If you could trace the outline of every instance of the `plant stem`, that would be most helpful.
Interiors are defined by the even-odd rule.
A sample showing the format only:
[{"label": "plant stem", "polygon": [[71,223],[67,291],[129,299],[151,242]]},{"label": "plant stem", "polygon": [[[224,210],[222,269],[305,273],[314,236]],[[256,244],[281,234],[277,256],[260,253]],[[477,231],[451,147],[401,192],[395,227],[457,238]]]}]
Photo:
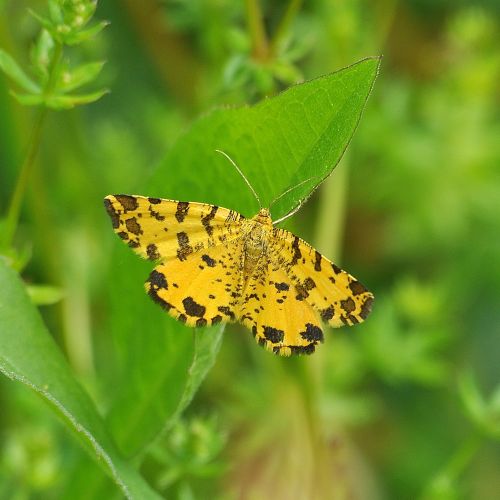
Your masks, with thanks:
[{"label": "plant stem", "polygon": [[262,12],[260,7],[259,0],[246,0],[245,4],[249,31],[252,42],[252,53],[255,59],[262,61],[265,61],[269,55],[269,45],[265,31],[262,16]]},{"label": "plant stem", "polygon": [[429,484],[426,490],[420,498],[421,500],[425,500],[433,498],[440,498],[442,491],[443,485],[451,485],[454,483],[477,452],[483,441],[483,437],[476,432],[470,436],[454,454],[443,469],[435,476]]},{"label": "plant stem", "polygon": [[438,477],[445,475],[451,480],[455,480],[461,473],[468,464],[478,450],[482,443],[483,439],[478,433],[474,433],[467,439],[451,458],[444,470]]},{"label": "plant stem", "polygon": [[344,232],[347,190],[348,181],[349,159],[347,151],[341,160],[329,177],[320,188],[320,197],[314,239],[314,244],[319,251],[330,258],[336,263],[340,265]]},{"label": "plant stem", "polygon": [[270,52],[273,56],[277,54],[276,53],[282,40],[290,28],[290,26],[297,13],[300,9],[302,5],[302,0],[290,0],[287,8],[270,43]]},{"label": "plant stem", "polygon": [[6,249],[10,247],[18,223],[21,206],[28,181],[31,176],[36,156],[38,152],[41,138],[42,127],[46,114],[47,108],[43,107],[39,112],[32,131],[26,155],[19,174],[13,194],[11,198],[6,218],[6,222],[1,246]]},{"label": "plant stem", "polygon": [[[32,175],[36,157],[40,147],[41,138],[43,126],[47,112],[47,107],[43,105],[35,121],[32,131],[25,158],[21,168],[7,212],[4,233],[0,243],[0,247],[7,250],[11,245],[18,224],[21,207],[28,183]],[[56,69],[61,59],[62,53],[62,45],[58,43],[54,46],[54,51],[50,67],[49,77],[43,91],[43,96],[48,96],[52,90],[55,83],[56,74]]]}]

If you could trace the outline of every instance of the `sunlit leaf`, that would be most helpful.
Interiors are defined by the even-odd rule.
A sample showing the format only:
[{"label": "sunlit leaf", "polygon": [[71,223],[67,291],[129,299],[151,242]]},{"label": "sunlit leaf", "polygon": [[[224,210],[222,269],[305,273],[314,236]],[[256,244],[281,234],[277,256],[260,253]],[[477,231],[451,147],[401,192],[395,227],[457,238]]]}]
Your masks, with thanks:
[{"label": "sunlit leaf", "polygon": [[[256,202],[236,171],[215,149],[222,149],[234,158],[258,191],[265,203],[289,186],[310,178],[316,179],[300,187],[280,210],[288,210],[300,198],[307,197],[318,181],[330,173],[350,140],[377,73],[379,59],[368,59],[339,72],[292,88],[253,107],[217,110],[198,120],[172,148],[149,182],[142,189],[128,184],[128,179],[117,185],[115,192],[131,192],[173,199],[202,201],[232,208],[251,216],[257,209]],[[135,381],[117,394],[117,401],[111,411],[111,425],[120,444],[127,452],[136,453],[149,443],[186,406],[215,358],[221,333],[218,328],[202,329],[193,336],[192,330],[175,321],[149,300],[144,293],[142,284],[150,271],[150,265],[140,260],[127,249],[119,247],[111,269],[110,291],[114,313],[109,328],[120,357],[122,376]],[[179,391],[179,384],[186,390]]]},{"label": "sunlit leaf", "polygon": [[[237,163],[259,195],[264,206],[269,206],[271,200],[290,187],[304,183],[279,200],[272,210],[273,219],[277,219],[310,195],[314,188],[331,173],[343,154],[355,130],[377,75],[380,62],[379,58],[368,58],[334,73],[292,87],[272,98],[266,99],[254,106],[231,109],[217,109],[199,119],[185,135],[181,137],[169,152],[165,161],[155,176],[154,196],[189,200],[198,190],[205,198],[200,200],[235,209],[248,216],[257,212],[257,203],[248,189],[241,192],[235,189],[242,181],[235,169],[215,149],[223,150]],[[175,169],[177,175],[173,177],[170,169]]]}]

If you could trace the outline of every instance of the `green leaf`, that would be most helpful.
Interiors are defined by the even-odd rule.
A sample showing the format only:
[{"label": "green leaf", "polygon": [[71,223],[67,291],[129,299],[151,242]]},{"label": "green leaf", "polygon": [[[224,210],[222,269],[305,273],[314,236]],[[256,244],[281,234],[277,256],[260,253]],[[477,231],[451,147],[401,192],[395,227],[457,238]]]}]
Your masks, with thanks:
[{"label": "green leaf", "polygon": [[0,69],[23,89],[28,92],[35,93],[39,92],[40,90],[37,84],[30,79],[24,72],[12,57],[7,53],[0,48]]},{"label": "green leaf", "polygon": [[131,465],[124,460],[117,451],[91,399],[75,379],[62,355],[44,325],[38,313],[31,303],[23,285],[17,274],[0,259],[0,333],[0,371],[13,380],[19,381],[44,398],[65,423],[76,435],[84,446],[113,478],[128,498],[159,498]]},{"label": "green leaf", "polygon": [[195,343],[193,356],[189,371],[189,375],[181,399],[177,408],[177,414],[174,418],[182,413],[190,403],[202,382],[214,364],[221,345],[223,328],[219,326],[215,331],[212,329],[196,329],[194,341]]},{"label": "green leaf", "polygon": [[[114,398],[107,422],[119,447],[126,456],[143,455],[149,445],[163,433],[169,430],[192,399],[204,377],[214,363],[222,340],[223,326],[194,330],[176,322],[155,305],[144,292],[142,284],[148,273],[145,263],[132,254],[118,247],[117,251],[123,250],[117,258],[113,260],[110,293],[111,321],[106,330],[111,332],[114,338],[114,354],[118,354],[121,373],[111,384],[110,391]],[[93,476],[93,481],[79,487],[80,498],[106,497],[106,484],[102,478]],[[72,473],[76,478],[84,471],[89,470],[89,465],[81,461]],[[126,288],[127,294],[121,293]]]},{"label": "green leaf", "polygon": [[265,100],[252,107],[215,110],[197,121],[191,128],[172,148],[154,178],[152,195],[173,199],[190,200],[198,193],[204,196],[199,200],[238,210],[248,217],[254,215],[259,207],[248,188],[240,190],[243,180],[225,158],[214,150],[223,150],[237,163],[259,195],[264,206],[287,189],[307,181],[283,197],[273,207],[272,213],[275,220],[288,212],[302,200],[306,199],[318,184],[328,176],[341,158],[355,130],[377,75],[380,62],[380,58],[368,58],[337,72],[292,87],[277,96]]},{"label": "green leaf", "polygon": [[91,27],[84,30],[72,31],[64,37],[64,43],[68,45],[76,45],[88,40],[94,37],[110,24],[110,23],[106,21],[102,21]]},{"label": "green leaf", "polygon": [[46,29],[42,29],[36,42],[32,47],[30,51],[30,59],[33,67],[44,83],[48,80],[48,72],[50,63],[54,49],[54,41],[50,33]]},{"label": "green leaf", "polygon": [[[222,337],[223,326],[204,329],[192,329],[176,322],[150,301],[144,293],[142,283],[147,272],[141,261],[131,254],[132,260],[127,259],[127,273],[116,274],[112,292],[113,310],[120,310],[124,312],[113,319],[112,327],[117,351],[122,354],[123,380],[133,380],[133,384],[122,384],[123,390],[117,392],[108,420],[109,425],[120,448],[127,456],[133,456],[142,452],[163,431],[172,425],[191,400],[204,377],[215,361]],[[120,292],[126,281],[128,292],[126,297]],[[140,277],[130,282],[130,273]]]},{"label": "green leaf", "polygon": [[45,103],[47,107],[58,110],[63,109],[70,109],[76,106],[91,103],[96,101],[109,92],[109,89],[102,89],[93,93],[85,94],[59,95],[49,96],[45,99]]},{"label": "green leaf", "polygon": [[70,69],[62,71],[56,86],[56,90],[63,93],[71,91],[93,81],[101,71],[105,63],[101,61],[100,62],[96,62],[84,64],[74,69]]},{"label": "green leaf", "polygon": [[59,0],[48,0],[48,5],[50,17],[54,24],[60,24],[64,21],[63,16],[63,14]]},{"label": "green leaf", "polygon": [[20,104],[30,106],[35,106],[40,105],[44,103],[45,99],[41,94],[22,94],[12,91],[11,90],[11,94]]},{"label": "green leaf", "polygon": [[[276,215],[284,214],[300,199],[307,197],[318,182],[329,174],[340,158],[354,131],[378,71],[379,59],[367,59],[344,70],[292,88],[253,107],[217,110],[198,120],[174,146],[145,187],[140,189],[125,177],[115,187],[114,192],[132,192],[173,199],[203,201],[233,208],[251,216],[257,211],[256,203],[244,182],[228,161],[214,150],[222,149],[234,158],[257,190],[265,204],[288,187],[310,178],[316,180],[302,185],[282,201]],[[107,421],[121,449],[128,455],[140,454],[154,438],[171,425],[190,400],[215,359],[223,333],[221,327],[193,331],[171,318],[147,297],[142,285],[153,266],[139,258],[117,241],[109,276],[111,321],[105,330],[112,333],[118,374],[111,384],[108,392],[116,397]]]},{"label": "green leaf", "polygon": [[460,395],[470,420],[486,435],[494,439],[500,439],[500,385],[494,391],[489,401],[485,400],[479,389],[473,374],[469,372],[464,374],[460,377],[459,384]]}]

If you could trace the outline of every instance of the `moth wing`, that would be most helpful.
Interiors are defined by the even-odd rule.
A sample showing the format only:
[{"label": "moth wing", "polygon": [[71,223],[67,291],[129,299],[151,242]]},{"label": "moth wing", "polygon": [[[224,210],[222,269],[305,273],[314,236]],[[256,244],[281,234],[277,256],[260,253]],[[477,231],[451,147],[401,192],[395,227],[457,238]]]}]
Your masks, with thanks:
[{"label": "moth wing", "polygon": [[240,221],[244,217],[236,212],[218,206],[193,202],[182,202],[157,198],[127,195],[109,195],[104,200],[105,206],[111,219],[115,233],[137,253],[143,257],[152,260],[186,259],[192,253],[228,242],[238,237],[241,225]]},{"label": "moth wing", "polygon": [[283,229],[274,228],[270,248],[271,259],[278,265],[282,267],[295,287],[297,300],[307,302],[319,313],[322,320],[334,327],[357,324],[365,320],[371,310],[373,299],[373,294],[351,275],[341,269],[300,238]]},{"label": "moth wing", "polygon": [[258,266],[249,280],[244,290],[238,315],[241,322],[251,330],[257,342],[266,349],[283,356],[288,356],[292,354],[309,354],[313,353],[317,344],[323,341],[323,334],[318,316],[309,303],[297,300],[294,287],[284,270],[270,261],[264,260]]},{"label": "moth wing", "polygon": [[172,316],[190,326],[196,326],[200,327],[225,322],[234,321],[236,316],[236,305],[240,297],[243,284],[243,277],[241,271],[241,263],[243,246],[240,238],[224,245],[207,248],[202,251],[188,255],[184,260],[174,259],[163,262],[153,269],[145,285],[146,290],[149,296]]}]

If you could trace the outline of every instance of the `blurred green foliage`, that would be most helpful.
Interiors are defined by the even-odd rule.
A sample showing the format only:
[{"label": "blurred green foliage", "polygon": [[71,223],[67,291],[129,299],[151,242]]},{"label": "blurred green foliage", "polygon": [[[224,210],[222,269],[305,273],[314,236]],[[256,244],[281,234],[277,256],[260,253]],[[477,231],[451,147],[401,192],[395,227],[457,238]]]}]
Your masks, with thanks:
[{"label": "blurred green foliage", "polygon": [[[153,443],[147,435],[124,452],[152,489],[169,498],[498,498],[500,459],[499,432],[500,334],[500,119],[498,84],[500,73],[500,12],[496,1],[355,0],[273,1],[185,0],[100,2],[80,1],[5,0],[0,5],[0,91],[0,214],[6,214],[38,117],[10,97],[10,89],[32,96],[23,102],[62,108],[92,100],[71,97],[79,85],[112,91],[94,104],[45,115],[13,245],[4,254],[20,269],[36,304],[51,304],[40,309],[45,323],[108,427],[118,429],[118,445],[128,432],[121,424],[137,402],[171,398],[172,404]],[[174,144],[196,117],[219,105],[253,103],[303,78],[316,78],[369,55],[384,54],[381,76],[345,159],[290,223],[291,228],[359,278],[376,293],[375,309],[367,322],[355,328],[330,332],[315,356],[281,360],[255,347],[249,333],[234,326],[222,332],[198,332],[194,349],[191,330],[178,328],[176,342],[164,334],[161,313],[142,293],[140,281],[128,278],[146,275],[147,264],[126,253],[112,233],[102,207],[102,196],[114,192],[149,194],[153,185],[164,197],[201,192],[197,184],[182,183],[183,173],[165,169]],[[0,381],[0,498],[113,498],[121,494],[41,401],[22,385]],[[199,381],[216,362],[182,418],[196,388],[168,384],[194,368]],[[201,201],[214,202],[228,195],[211,184]],[[133,356],[156,359],[163,352],[163,365],[135,366]],[[244,185],[231,193],[244,209],[249,195]],[[51,80],[50,61],[58,44],[63,53]],[[190,365],[207,346],[214,347],[206,359]],[[78,4],[87,9],[76,23]],[[165,408],[156,408],[150,418],[161,416]],[[82,94],[100,97],[102,90]],[[137,412],[150,408],[140,403]]]}]

